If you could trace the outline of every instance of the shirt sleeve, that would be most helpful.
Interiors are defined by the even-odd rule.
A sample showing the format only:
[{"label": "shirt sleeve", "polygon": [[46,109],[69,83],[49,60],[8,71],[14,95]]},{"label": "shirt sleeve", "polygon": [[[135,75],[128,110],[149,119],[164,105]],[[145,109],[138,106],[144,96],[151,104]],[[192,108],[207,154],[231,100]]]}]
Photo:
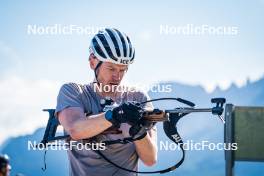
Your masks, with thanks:
[{"label": "shirt sleeve", "polygon": [[68,84],[64,84],[60,89],[59,93],[57,97],[57,103],[55,113],[56,117],[58,115],[56,114],[66,108],[71,107],[79,107],[83,109],[85,109],[84,108],[81,97],[81,90],[79,86],[77,84],[73,83],[66,83]]}]

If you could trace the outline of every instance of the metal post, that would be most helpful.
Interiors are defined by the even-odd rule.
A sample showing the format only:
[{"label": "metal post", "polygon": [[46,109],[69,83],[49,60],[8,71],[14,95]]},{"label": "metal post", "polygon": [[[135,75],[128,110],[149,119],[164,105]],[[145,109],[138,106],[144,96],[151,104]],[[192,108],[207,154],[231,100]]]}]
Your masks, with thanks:
[{"label": "metal post", "polygon": [[[234,105],[230,104],[226,104],[225,111],[225,122],[226,120],[224,131],[224,142],[227,143],[233,143],[234,141],[234,123],[233,125],[234,120],[232,116],[233,115]],[[232,150],[226,150],[225,153],[225,170],[226,176],[233,176],[234,174],[233,168],[234,166],[234,154]]]}]

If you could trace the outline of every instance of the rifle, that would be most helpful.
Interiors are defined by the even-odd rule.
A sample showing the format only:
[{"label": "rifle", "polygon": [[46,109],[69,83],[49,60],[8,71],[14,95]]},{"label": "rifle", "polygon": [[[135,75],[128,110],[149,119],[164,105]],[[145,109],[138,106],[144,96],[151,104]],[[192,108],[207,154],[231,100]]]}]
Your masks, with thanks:
[{"label": "rifle", "polygon": [[[225,120],[221,116],[224,110],[223,106],[226,101],[225,98],[215,98],[211,99],[211,103],[216,104],[211,108],[195,108],[195,104],[193,102],[180,98],[160,98],[139,102],[132,102],[138,105],[142,105],[151,102],[165,100],[172,100],[177,101],[184,104],[189,107],[180,107],[172,109],[164,110],[159,109],[147,110],[144,111],[141,119],[137,125],[131,127],[129,132],[131,136],[123,139],[119,139],[111,141],[102,141],[107,145],[111,145],[119,143],[124,144],[132,142],[141,139],[145,137],[146,133],[134,139],[134,137],[144,125],[144,123],[152,123],[163,122],[163,127],[164,131],[168,138],[178,145],[182,151],[182,156],[181,160],[174,165],[166,169],[155,171],[151,171],[147,172],[131,170],[120,166],[110,160],[98,150],[94,151],[103,158],[110,163],[116,167],[123,170],[130,172],[146,174],[151,174],[158,173],[162,174],[176,169],[183,163],[185,156],[185,151],[183,148],[183,141],[180,136],[177,130],[177,123],[180,119],[186,115],[191,113],[204,112],[209,112],[219,117],[224,124]],[[55,115],[55,109],[43,109],[49,113],[49,118],[42,141],[37,145],[43,145],[47,147],[53,142],[57,140],[71,140],[70,135],[55,136],[59,122]],[[101,105],[103,108],[103,112],[116,106],[111,99],[107,98],[101,100]],[[46,162],[45,164],[45,169],[41,168],[44,170],[46,169]],[[45,161],[45,154],[44,156],[44,163]],[[177,136],[177,139],[174,137]]]}]

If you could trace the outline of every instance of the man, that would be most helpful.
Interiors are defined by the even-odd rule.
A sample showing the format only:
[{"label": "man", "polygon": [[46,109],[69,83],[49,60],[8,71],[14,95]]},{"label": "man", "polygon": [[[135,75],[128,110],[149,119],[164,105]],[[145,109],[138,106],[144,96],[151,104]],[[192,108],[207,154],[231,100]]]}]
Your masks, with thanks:
[{"label": "man", "polygon": [[[141,117],[142,108],[147,109],[153,109],[152,104],[148,103],[144,106],[140,107],[136,105],[126,102],[135,101],[146,101],[149,97],[140,91],[123,90],[121,91],[117,88],[123,78],[129,66],[134,60],[135,54],[135,50],[128,36],[116,29],[108,28],[98,32],[91,40],[89,60],[90,68],[95,72],[95,81],[86,85],[82,85],[74,83],[64,84],[61,88],[57,100],[56,114],[61,124],[74,141],[80,141],[83,139],[95,139],[99,141],[112,140],[129,137],[129,129],[138,122]],[[156,128],[152,128],[142,139],[126,144],[116,144],[108,146],[102,153],[112,161],[117,164],[128,169],[137,170],[138,164],[138,157],[145,165],[150,166],[154,165],[157,159],[156,136]],[[122,170],[105,161],[102,157],[92,150],[81,150],[73,149],[68,151],[68,156],[70,164],[70,175],[79,176],[99,176],[106,175],[125,176],[136,175],[136,174]],[[101,99],[108,97],[113,99],[119,106],[111,109],[104,113],[100,104]],[[107,90],[106,87],[112,88]]]},{"label": "man", "polygon": [[0,157],[0,176],[9,176],[11,168],[10,164],[9,163],[9,158],[6,154],[4,155],[1,154]]}]

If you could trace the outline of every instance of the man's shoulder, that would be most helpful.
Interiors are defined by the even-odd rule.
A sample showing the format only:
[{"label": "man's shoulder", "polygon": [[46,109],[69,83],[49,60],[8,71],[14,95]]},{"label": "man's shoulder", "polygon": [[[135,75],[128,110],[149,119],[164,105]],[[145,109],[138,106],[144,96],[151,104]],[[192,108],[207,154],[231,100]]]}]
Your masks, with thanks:
[{"label": "man's shoulder", "polygon": [[[150,98],[146,91],[144,91],[140,89],[138,89],[134,87],[133,87],[126,92],[126,96],[128,101],[144,102],[146,101],[151,99]],[[145,109],[153,109],[153,106],[151,102],[150,102],[142,104],[142,107]]]},{"label": "man's shoulder", "polygon": [[139,101],[146,101],[148,99],[148,95],[147,92],[144,91],[132,86],[126,86],[126,90],[125,93],[126,93],[128,97],[133,97],[134,100]]},{"label": "man's shoulder", "polygon": [[60,90],[63,91],[72,91],[76,92],[81,93],[83,92],[85,88],[87,88],[88,85],[84,84],[77,83],[73,82],[66,82],[68,83],[64,83],[61,87]]}]

